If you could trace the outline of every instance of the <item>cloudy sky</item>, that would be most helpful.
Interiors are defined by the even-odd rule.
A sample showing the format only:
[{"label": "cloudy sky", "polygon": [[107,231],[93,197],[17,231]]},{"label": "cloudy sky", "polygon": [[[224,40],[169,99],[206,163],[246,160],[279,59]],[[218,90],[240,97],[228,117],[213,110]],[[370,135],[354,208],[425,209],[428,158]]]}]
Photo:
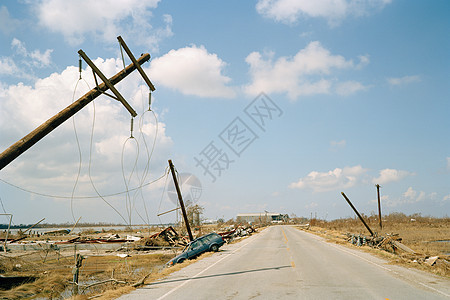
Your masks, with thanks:
[{"label": "cloudy sky", "polygon": [[[0,171],[0,213],[13,213],[13,222],[30,224],[46,217],[47,222],[72,222],[81,216],[82,222],[159,223],[174,221],[177,214],[156,215],[175,207],[172,178],[167,173],[168,159],[172,159],[182,181],[184,198],[205,207],[205,219],[232,218],[238,213],[267,211],[331,219],[354,215],[340,193],[344,191],[362,213],[369,214],[377,212],[375,184],[381,184],[382,213],[399,212],[442,217],[450,213],[450,84],[450,41],[448,37],[450,1],[366,0],[315,1],[291,0],[226,1],[112,1],[23,0],[0,2],[0,148],[1,152],[96,86],[91,69],[83,62],[80,75],[78,50],[82,49],[108,78],[124,68],[117,36],[121,35],[135,55],[151,53],[151,60],[143,66],[155,86],[149,111],[149,89],[137,71],[115,86],[138,113],[131,132],[131,116],[121,103],[105,95],[98,98]],[[125,53],[125,66],[131,63]]]}]

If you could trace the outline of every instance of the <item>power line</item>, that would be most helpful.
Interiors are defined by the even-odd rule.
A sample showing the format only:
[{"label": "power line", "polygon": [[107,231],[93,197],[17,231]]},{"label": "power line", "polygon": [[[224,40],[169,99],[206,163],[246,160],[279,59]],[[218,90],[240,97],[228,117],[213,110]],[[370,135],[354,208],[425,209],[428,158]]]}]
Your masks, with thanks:
[{"label": "power line", "polygon": [[[34,191],[18,186],[0,178],[0,181],[6,184],[22,191],[25,192],[36,195],[50,198],[63,199],[70,199],[71,197],[72,196],[53,195]],[[135,191],[144,187],[152,184],[155,183],[163,178],[167,173],[167,167],[163,175],[154,180],[134,188],[129,189],[129,191]],[[102,197],[107,198],[124,194],[126,193],[126,191],[123,191],[119,192],[102,195]],[[98,195],[96,196],[76,196],[72,198],[74,199],[96,199],[100,198]]]}]

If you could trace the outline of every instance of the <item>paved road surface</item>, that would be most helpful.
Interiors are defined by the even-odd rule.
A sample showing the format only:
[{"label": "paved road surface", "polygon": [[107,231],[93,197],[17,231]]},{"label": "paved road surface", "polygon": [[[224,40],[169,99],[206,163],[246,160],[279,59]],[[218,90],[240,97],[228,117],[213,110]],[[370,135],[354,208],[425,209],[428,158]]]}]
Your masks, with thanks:
[{"label": "paved road surface", "polygon": [[273,226],[237,244],[223,246],[220,252],[194,263],[162,280],[146,286],[118,299],[244,299],[446,299],[450,299],[450,280],[389,264],[385,261],[358,250],[326,242],[321,238],[289,226]]}]

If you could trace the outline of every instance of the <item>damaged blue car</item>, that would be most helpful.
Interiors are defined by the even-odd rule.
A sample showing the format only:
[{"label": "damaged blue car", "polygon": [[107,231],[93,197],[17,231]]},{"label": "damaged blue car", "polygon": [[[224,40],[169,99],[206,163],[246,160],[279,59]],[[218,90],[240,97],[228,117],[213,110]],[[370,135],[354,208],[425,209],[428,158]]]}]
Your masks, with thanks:
[{"label": "damaged blue car", "polygon": [[175,264],[180,263],[187,259],[192,259],[197,257],[201,254],[205,252],[210,251],[217,252],[221,246],[225,243],[224,239],[216,233],[210,233],[196,239],[191,242],[184,248],[182,253],[170,260],[166,265],[171,266]]}]

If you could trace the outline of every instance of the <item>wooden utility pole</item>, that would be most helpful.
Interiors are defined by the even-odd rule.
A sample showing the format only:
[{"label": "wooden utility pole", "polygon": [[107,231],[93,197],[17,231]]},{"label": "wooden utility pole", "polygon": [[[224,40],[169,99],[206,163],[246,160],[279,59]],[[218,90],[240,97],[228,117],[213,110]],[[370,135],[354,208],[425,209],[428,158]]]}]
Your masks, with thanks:
[{"label": "wooden utility pole", "polygon": [[362,217],[353,205],[348,198],[344,193],[345,192],[341,192],[342,195],[354,211],[365,226],[372,236],[374,236],[374,234],[367,224],[366,223]]},{"label": "wooden utility pole", "polygon": [[378,205],[378,209],[379,221],[380,231],[382,228],[382,220],[381,209],[380,192],[379,190],[380,186],[379,184],[376,184],[377,190]]},{"label": "wooden utility pole", "polygon": [[178,183],[176,175],[174,170],[174,166],[171,160],[168,160],[169,165],[172,175],[173,179],[176,189],[182,212],[186,227],[189,237],[190,241],[192,241],[194,240],[190,227],[189,222],[184,204],[181,193]]},{"label": "wooden utility pole", "polygon": [[8,148],[0,154],[0,170],[2,169],[15,159],[64,122],[70,118],[100,95],[109,89],[108,85],[114,85],[118,83],[134,71],[139,66],[146,62],[150,59],[150,54],[146,53],[141,56],[136,62],[138,64],[132,63],[108,80],[109,84],[102,83],[90,91],[57,114],[45,122],[33,131]]}]

